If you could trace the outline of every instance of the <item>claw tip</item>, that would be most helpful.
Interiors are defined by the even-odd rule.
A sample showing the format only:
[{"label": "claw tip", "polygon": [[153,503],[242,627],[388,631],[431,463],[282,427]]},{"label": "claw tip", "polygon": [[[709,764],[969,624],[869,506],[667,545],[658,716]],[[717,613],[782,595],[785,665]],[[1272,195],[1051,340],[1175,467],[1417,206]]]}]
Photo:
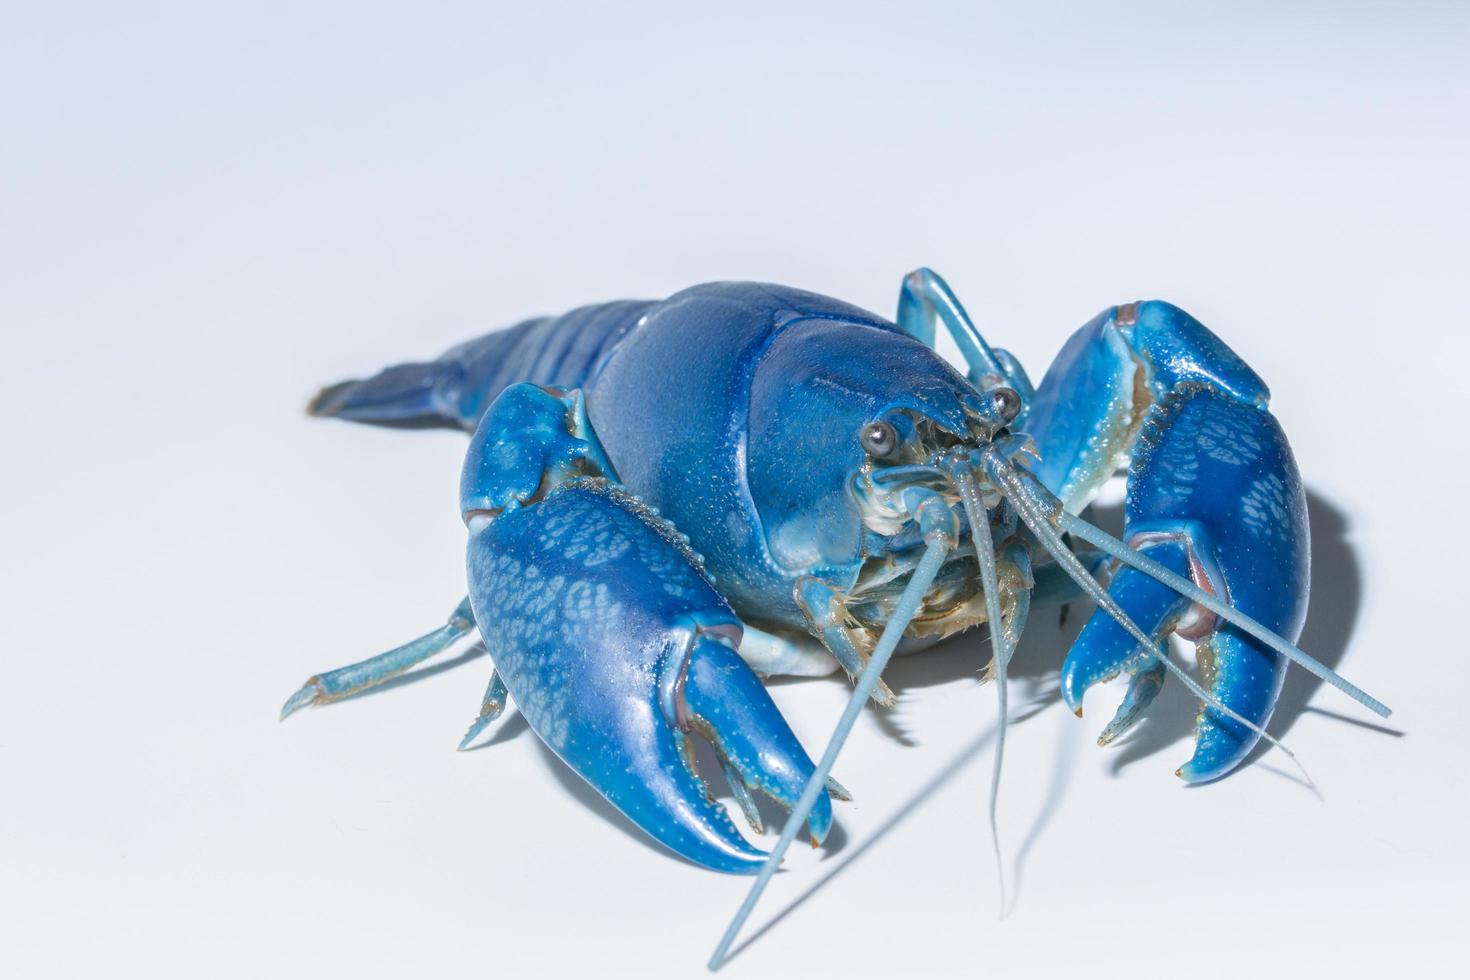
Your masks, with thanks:
[{"label": "claw tip", "polygon": [[283,721],[292,714],[314,701],[317,693],[312,683],[310,681],[288,698],[281,710],[278,720]]}]

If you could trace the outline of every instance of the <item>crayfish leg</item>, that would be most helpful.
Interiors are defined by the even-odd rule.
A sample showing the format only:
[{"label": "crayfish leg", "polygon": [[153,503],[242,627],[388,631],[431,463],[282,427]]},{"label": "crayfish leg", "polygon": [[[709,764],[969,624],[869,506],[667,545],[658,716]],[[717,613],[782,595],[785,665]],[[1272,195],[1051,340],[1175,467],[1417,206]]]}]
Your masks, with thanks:
[{"label": "crayfish leg", "polygon": [[305,706],[331,703],[380,685],[416,665],[444,651],[476,628],[467,596],[459,604],[443,626],[406,644],[360,662],[312,676],[285,703],[280,714],[281,721]]},{"label": "crayfish leg", "polygon": [[508,691],[497,670],[492,668],[491,676],[478,715],[458,744],[458,751],[466,750],[482,732],[501,715],[509,699]]},{"label": "crayfish leg", "polygon": [[[863,630],[848,618],[845,607],[845,596],[826,582],[813,576],[806,576],[797,581],[798,604],[806,618],[813,634],[821,638],[823,646],[854,681],[863,673],[870,656],[859,639],[864,636]],[[893,707],[898,702],[891,689],[880,678],[874,686],[871,697],[874,702],[884,707]]]}]

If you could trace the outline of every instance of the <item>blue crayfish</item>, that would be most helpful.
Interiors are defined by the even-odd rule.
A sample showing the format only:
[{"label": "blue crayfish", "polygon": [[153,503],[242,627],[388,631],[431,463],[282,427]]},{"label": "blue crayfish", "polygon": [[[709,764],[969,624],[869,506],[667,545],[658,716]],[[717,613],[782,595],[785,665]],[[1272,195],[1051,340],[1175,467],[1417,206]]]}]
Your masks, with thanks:
[{"label": "blue crayfish", "polygon": [[[530,726],[561,758],[646,832],[682,856],[718,871],[763,874],[745,910],[802,824],[820,842],[832,820],[831,762],[865,701],[893,702],[880,674],[889,657],[988,622],[1004,732],[1006,667],[1032,604],[1086,597],[1098,604],[1061,668],[1062,697],[1079,714],[1088,687],[1126,672],[1132,684],[1099,742],[1114,739],[1138,719],[1171,671],[1202,701],[1193,755],[1177,772],[1191,783],[1216,779],[1241,762],[1264,732],[1291,658],[1385,716],[1388,709],[1294,647],[1306,614],[1310,575],[1306,503],[1298,470],[1261,378],[1211,332],[1176,306],[1153,300],[1109,308],[1074,333],[1037,387],[1013,356],[986,343],[944,281],[927,269],[904,278],[894,323],[832,298],[754,282],[701,284],[661,301],[621,301],[524,322],[444,353],[322,390],[310,413],[384,425],[441,425],[473,432],[463,472],[460,507],[468,528],[468,596],[439,630],[379,657],[310,678],[282,710],[329,702],[380,683],[478,629],[495,669],[467,745],[513,697]],[[759,682],[759,674],[826,674],[839,667],[857,680],[853,698],[820,764],[813,765]],[[693,766],[694,733],[713,744],[737,803],[759,832],[756,790],[794,810],[770,856],[752,846],[708,795]],[[1107,479],[1127,465],[1126,540],[1113,538],[1078,517]],[[1195,643],[1202,683],[1168,657],[1170,632]],[[937,324],[950,331],[968,367],[962,375],[933,350]]]}]

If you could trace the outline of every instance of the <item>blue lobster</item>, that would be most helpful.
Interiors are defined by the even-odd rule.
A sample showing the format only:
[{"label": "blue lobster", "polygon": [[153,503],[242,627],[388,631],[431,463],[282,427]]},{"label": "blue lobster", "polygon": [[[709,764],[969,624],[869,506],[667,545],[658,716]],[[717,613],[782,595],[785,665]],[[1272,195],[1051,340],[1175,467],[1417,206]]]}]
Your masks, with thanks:
[{"label": "blue lobster", "polygon": [[[1264,732],[1290,658],[1385,716],[1388,709],[1295,648],[1309,601],[1309,533],[1302,481],[1262,380],[1216,336],[1179,308],[1157,300],[1111,307],[1077,330],[1035,388],[1012,355],[987,343],[941,277],[923,268],[903,280],[895,322],[812,292],[756,283],[706,283],[659,301],[621,301],[528,321],[451,349],[434,361],[400,365],[322,390],[309,413],[383,425],[446,426],[473,432],[462,478],[461,510],[468,527],[468,595],[441,629],[375,658],[310,678],[281,712],[333,701],[387,680],[477,629],[495,666],[480,712],[460,746],[468,745],[513,697],[532,730],[640,828],[683,857],[719,871],[761,874],[747,910],[801,825],[819,842],[832,822],[832,764],[863,703],[894,701],[880,674],[889,657],[988,622],[1004,733],[1006,668],[1032,604],[1088,597],[1098,604],[1061,668],[1062,697],[1079,716],[1089,687],[1126,673],[1131,686],[1098,742],[1110,742],[1136,722],[1171,671],[1202,700],[1193,755],[1176,772],[1190,783],[1216,779],[1241,763]],[[856,680],[853,697],[820,764],[812,763],[762,687],[758,674],[824,675],[840,667]],[[793,810],[773,852],[756,850],[709,796],[694,767],[693,733],[713,744],[736,801],[759,833],[758,790]],[[1078,516],[1108,479],[1127,465],[1126,540],[1114,539]],[[1202,684],[1169,659],[1170,633],[1195,643]],[[968,368],[962,375],[933,350],[939,323],[954,337]]]}]

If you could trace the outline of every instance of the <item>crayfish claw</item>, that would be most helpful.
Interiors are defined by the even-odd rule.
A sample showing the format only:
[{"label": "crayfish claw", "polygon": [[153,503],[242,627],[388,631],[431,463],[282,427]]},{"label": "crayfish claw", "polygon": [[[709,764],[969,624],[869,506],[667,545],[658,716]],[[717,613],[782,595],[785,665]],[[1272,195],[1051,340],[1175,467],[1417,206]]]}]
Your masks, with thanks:
[{"label": "crayfish claw", "polygon": [[[619,485],[591,428],[579,393],[519,384],[497,398],[472,440],[462,480],[461,511],[469,515],[468,574],[476,621],[523,718],[548,747],[647,834],[687,860],[727,873],[757,874],[768,856],[748,842],[696,772],[693,734],[707,738],[725,770],[737,804],[758,832],[763,827],[752,789],[793,808],[815,768],[753,670],[736,653],[744,629],[677,530]],[[812,835],[823,840],[832,822],[830,798],[824,793],[808,820]],[[493,682],[486,701],[501,704]]]},{"label": "crayfish claw", "polygon": [[[1257,726],[1263,726],[1268,721],[1282,682],[1282,658],[1272,659],[1270,651],[1264,651],[1248,637],[1239,636],[1228,627],[1197,645],[1197,655],[1210,692],[1222,704],[1240,717]],[[1243,760],[1256,743],[1255,737],[1240,721],[1208,706],[1202,706],[1197,724],[1195,750],[1191,758],[1176,773],[1187,782],[1206,782],[1223,776]]]},{"label": "crayfish claw", "polygon": [[[1085,626],[1064,663],[1060,679],[1061,692],[1067,706],[1081,717],[1084,695],[1094,685],[1111,679],[1126,671],[1134,673],[1133,684],[1114,718],[1099,737],[1099,744],[1107,744],[1131,727],[1156,694],[1165,669],[1160,661],[1140,651],[1137,639],[1115,620],[1107,615],[1095,615]],[[1157,637],[1167,633],[1166,628],[1189,604],[1172,590],[1136,570],[1125,568],[1116,574],[1109,593],[1144,632]],[[1158,684],[1150,681],[1157,670]]]},{"label": "crayfish claw", "polygon": [[[1057,506],[1055,522],[1123,564],[1074,646],[1062,671],[1062,693],[1070,707],[1078,705],[1087,687],[1127,668],[1140,670],[1116,717],[1099,739],[1105,744],[1131,725],[1163,681],[1158,667],[1172,671],[1203,704],[1197,722],[1195,754],[1176,773],[1188,782],[1205,782],[1225,775],[1245,759],[1260,738],[1292,754],[1264,729],[1280,691],[1286,662],[1291,658],[1379,713],[1387,708],[1293,646],[1305,620],[1311,559],[1305,493],[1280,424],[1254,400],[1244,400],[1211,385],[1186,384],[1166,393],[1143,427],[1129,469],[1124,541],[1115,539]],[[1168,634],[1195,644],[1200,680],[1168,660]]]},{"label": "crayfish claw", "polygon": [[[701,633],[689,658],[684,686],[684,696],[692,727],[707,738],[726,769],[734,796],[748,817],[755,806],[748,790],[757,789],[789,810],[794,807],[815,767],[755,674],[730,646]],[[829,792],[821,793],[807,820],[811,835],[820,842],[829,832],[833,817]],[[757,812],[753,827],[760,822]]]}]

